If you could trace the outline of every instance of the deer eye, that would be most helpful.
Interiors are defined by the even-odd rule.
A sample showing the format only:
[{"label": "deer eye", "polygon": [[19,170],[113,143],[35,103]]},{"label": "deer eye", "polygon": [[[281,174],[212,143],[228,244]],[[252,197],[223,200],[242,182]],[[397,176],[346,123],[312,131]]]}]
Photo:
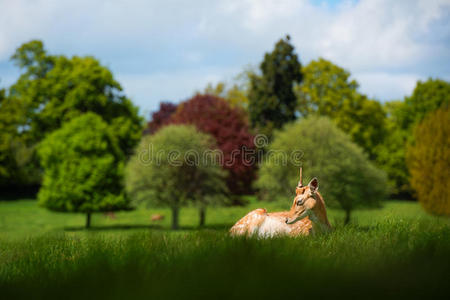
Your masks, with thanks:
[{"label": "deer eye", "polygon": [[303,204],[303,199],[301,199],[297,201],[297,204],[298,206]]}]

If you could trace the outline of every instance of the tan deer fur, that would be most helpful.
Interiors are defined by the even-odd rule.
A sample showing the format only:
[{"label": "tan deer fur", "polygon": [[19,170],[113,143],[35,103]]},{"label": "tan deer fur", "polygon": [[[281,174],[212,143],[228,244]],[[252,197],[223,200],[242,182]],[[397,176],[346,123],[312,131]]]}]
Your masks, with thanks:
[{"label": "tan deer fur", "polygon": [[312,179],[310,183],[306,186],[302,186],[301,181],[301,174],[300,181],[296,189],[296,195],[290,210],[288,211],[268,213],[265,209],[255,209],[241,219],[230,229],[230,233],[235,236],[244,235],[248,236],[271,237],[282,235],[294,236],[305,235],[321,232],[325,232],[331,230],[331,226],[328,220],[324,200],[318,191],[318,182],[316,178]]}]

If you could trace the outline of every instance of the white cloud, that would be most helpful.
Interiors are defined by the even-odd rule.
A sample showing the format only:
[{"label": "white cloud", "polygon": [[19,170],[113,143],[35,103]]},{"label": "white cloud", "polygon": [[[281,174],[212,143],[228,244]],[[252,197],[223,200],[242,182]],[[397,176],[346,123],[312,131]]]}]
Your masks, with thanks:
[{"label": "white cloud", "polygon": [[360,2],[338,13],[329,25],[329,30],[324,30],[323,40],[319,48],[325,57],[342,64],[354,71],[365,70],[376,70],[409,67],[430,55],[429,45],[424,41],[427,35],[432,34],[432,22],[448,16],[450,1],[403,1],[369,0]]}]

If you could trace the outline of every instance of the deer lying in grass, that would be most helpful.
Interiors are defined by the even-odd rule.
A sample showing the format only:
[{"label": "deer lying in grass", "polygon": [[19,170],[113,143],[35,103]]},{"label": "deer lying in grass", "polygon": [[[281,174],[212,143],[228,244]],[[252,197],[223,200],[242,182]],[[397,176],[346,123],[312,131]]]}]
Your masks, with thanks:
[{"label": "deer lying in grass", "polygon": [[154,221],[159,221],[164,220],[165,216],[160,214],[153,214],[151,217],[151,221],[156,222]]},{"label": "deer lying in grass", "polygon": [[242,235],[264,237],[272,237],[280,235],[296,236],[301,235],[307,235],[322,232],[326,232],[331,230],[331,226],[328,220],[324,201],[318,190],[318,180],[315,178],[311,180],[307,186],[302,186],[301,169],[300,170],[300,180],[296,190],[296,194],[291,209],[288,211],[268,213],[265,209],[255,209],[241,219],[230,229],[230,233],[235,236]]}]

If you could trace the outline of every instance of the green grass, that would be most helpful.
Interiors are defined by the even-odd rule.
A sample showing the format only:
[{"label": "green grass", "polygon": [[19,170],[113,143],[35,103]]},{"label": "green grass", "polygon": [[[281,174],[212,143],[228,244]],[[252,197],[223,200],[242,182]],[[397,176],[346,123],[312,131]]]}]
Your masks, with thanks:
[{"label": "green grass", "polygon": [[[82,214],[52,212],[38,206],[36,200],[28,200],[0,202],[0,236],[11,238],[21,238],[40,235],[53,232],[73,232],[83,234],[86,216]],[[137,231],[153,229],[154,230],[169,231],[170,225],[170,209],[147,209],[143,208],[133,211],[115,213],[116,219],[109,218],[100,213],[92,215],[92,231],[107,231],[113,233],[119,233],[129,234]],[[357,210],[352,215],[352,223],[361,226],[367,226],[384,220],[393,218],[411,221],[423,220],[428,221],[438,220],[426,214],[416,202],[404,202],[392,201],[384,204],[383,209],[375,209]],[[225,230],[229,228],[240,218],[252,209],[263,207],[270,211],[288,210],[291,203],[274,202],[270,203],[264,202],[256,202],[251,196],[249,205],[245,207],[213,207],[207,210],[206,229]],[[181,210],[180,220],[181,232],[197,230],[198,220],[198,211],[193,207],[188,207]],[[335,209],[328,209],[329,221],[334,225],[342,225],[344,215],[342,211]],[[165,220],[157,222],[150,222],[150,216],[157,213],[164,215]]]},{"label": "green grass", "polygon": [[[355,212],[351,226],[342,226],[343,213],[329,209],[330,220],[335,229],[332,233],[320,236],[293,239],[281,238],[266,240],[231,238],[225,232],[233,223],[251,209],[262,206],[270,210],[285,209],[290,204],[272,203],[259,204],[252,202],[248,207],[212,208],[208,211],[206,229],[197,230],[198,217],[195,208],[186,208],[181,213],[182,230],[175,232],[168,230],[170,222],[168,210],[140,210],[117,213],[115,221],[98,214],[93,217],[93,230],[83,230],[84,215],[55,213],[37,207],[34,201],[12,202],[0,202],[0,298],[72,298],[107,298],[111,299],[152,298],[160,299],[183,298],[207,298],[211,299],[238,298],[255,299],[260,298],[285,299],[328,296],[335,298],[343,297],[390,298],[431,298],[450,292],[448,281],[450,274],[450,220],[426,215],[415,202],[388,202],[381,210],[363,210]],[[167,217],[160,225],[152,225],[149,219],[152,213],[162,213]]]}]

